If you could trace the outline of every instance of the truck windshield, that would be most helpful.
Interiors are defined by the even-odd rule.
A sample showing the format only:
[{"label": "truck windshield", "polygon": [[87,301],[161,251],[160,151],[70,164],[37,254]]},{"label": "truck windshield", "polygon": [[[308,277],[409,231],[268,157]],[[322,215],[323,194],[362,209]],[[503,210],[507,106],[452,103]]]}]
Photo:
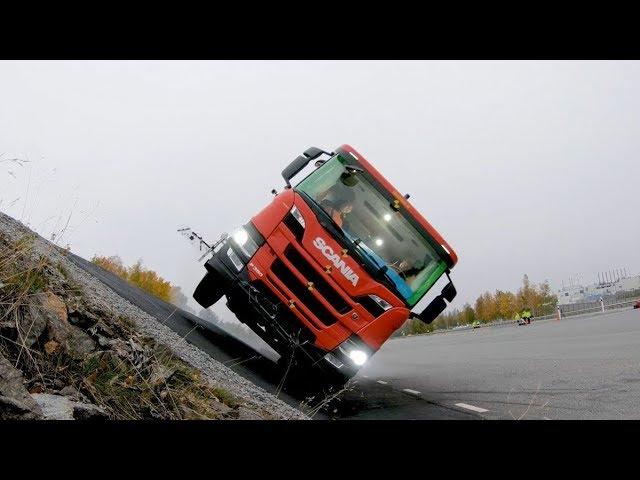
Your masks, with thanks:
[{"label": "truck windshield", "polygon": [[429,233],[416,228],[401,211],[392,208],[392,197],[390,193],[375,186],[367,173],[354,163],[337,154],[298,184],[295,189],[304,193],[325,211],[342,230],[346,237],[354,242],[364,255],[382,267],[387,266],[386,275],[395,285],[396,289],[410,306],[414,306],[446,270],[447,266],[429,241]]}]

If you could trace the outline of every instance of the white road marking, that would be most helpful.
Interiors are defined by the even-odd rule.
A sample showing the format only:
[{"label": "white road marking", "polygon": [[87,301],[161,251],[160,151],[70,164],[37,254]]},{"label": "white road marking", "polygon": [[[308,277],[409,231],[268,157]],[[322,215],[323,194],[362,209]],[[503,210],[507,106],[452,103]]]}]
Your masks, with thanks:
[{"label": "white road marking", "polygon": [[463,403],[456,403],[455,406],[466,409],[474,411],[480,413],[484,413],[489,411],[489,410],[475,406]]},{"label": "white road marking", "polygon": [[403,389],[402,391],[406,393],[408,393],[412,395],[418,396],[422,393],[420,392],[415,390],[409,389]]},{"label": "white road marking", "polygon": [[381,380],[377,380],[377,383],[384,385],[387,385],[388,383],[388,382]]}]

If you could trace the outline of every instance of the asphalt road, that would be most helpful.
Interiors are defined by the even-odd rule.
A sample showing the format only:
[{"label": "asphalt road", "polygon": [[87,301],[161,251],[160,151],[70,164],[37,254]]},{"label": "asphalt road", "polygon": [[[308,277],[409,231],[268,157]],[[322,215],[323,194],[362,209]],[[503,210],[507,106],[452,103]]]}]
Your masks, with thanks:
[{"label": "asphalt road", "polygon": [[453,406],[463,404],[486,411],[476,413],[486,419],[640,419],[640,311],[629,308],[600,315],[572,317],[558,321],[548,320],[526,326],[491,327],[427,336],[409,337],[387,342],[360,373],[376,381],[381,380],[396,389],[407,388],[421,392],[421,396],[440,405]]},{"label": "asphalt road", "polygon": [[[526,326],[489,327],[434,335],[392,339],[372,358],[342,394],[327,403],[314,417],[320,419],[605,419],[640,418],[640,311],[630,309],[591,317],[573,317],[559,321],[543,321]],[[299,406],[307,398],[286,384],[280,389],[284,373],[274,362],[230,334],[212,324],[206,329],[193,327],[203,320],[156,298],[86,260],[71,254],[71,260],[98,278],[119,294],[175,331],[187,340],[243,376],[292,405]]]}]

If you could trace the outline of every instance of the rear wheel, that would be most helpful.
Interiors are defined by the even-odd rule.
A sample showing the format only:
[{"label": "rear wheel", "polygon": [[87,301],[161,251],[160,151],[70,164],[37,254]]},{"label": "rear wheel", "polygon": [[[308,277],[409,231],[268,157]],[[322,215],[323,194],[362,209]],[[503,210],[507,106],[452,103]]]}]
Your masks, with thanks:
[{"label": "rear wheel", "polygon": [[223,296],[224,292],[221,279],[216,275],[214,273],[208,272],[199,283],[194,292],[193,297],[202,307],[207,308],[214,304]]}]

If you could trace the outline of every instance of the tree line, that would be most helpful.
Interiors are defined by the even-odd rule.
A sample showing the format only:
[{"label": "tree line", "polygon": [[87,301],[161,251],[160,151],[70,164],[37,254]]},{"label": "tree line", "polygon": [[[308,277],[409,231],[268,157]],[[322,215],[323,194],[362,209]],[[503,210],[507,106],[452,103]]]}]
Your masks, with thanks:
[{"label": "tree line", "polygon": [[180,301],[181,292],[179,288],[174,286],[168,281],[163,278],[154,271],[144,267],[141,260],[128,267],[124,266],[119,256],[101,256],[95,255],[91,258],[91,262],[115,274],[119,277],[157,297],[167,302],[175,303],[175,301]]},{"label": "tree line", "polygon": [[416,319],[410,319],[397,331],[395,335],[428,333],[440,329],[447,329],[459,326],[471,324],[476,321],[485,323],[500,319],[505,320],[514,319],[516,314],[521,312],[525,308],[529,308],[534,316],[541,316],[554,313],[557,305],[557,296],[552,293],[549,284],[545,282],[536,285],[531,283],[526,273],[523,278],[522,286],[515,292],[496,290],[495,293],[485,292],[476,299],[473,305],[466,303],[463,307],[444,312],[435,321],[428,325]]}]

